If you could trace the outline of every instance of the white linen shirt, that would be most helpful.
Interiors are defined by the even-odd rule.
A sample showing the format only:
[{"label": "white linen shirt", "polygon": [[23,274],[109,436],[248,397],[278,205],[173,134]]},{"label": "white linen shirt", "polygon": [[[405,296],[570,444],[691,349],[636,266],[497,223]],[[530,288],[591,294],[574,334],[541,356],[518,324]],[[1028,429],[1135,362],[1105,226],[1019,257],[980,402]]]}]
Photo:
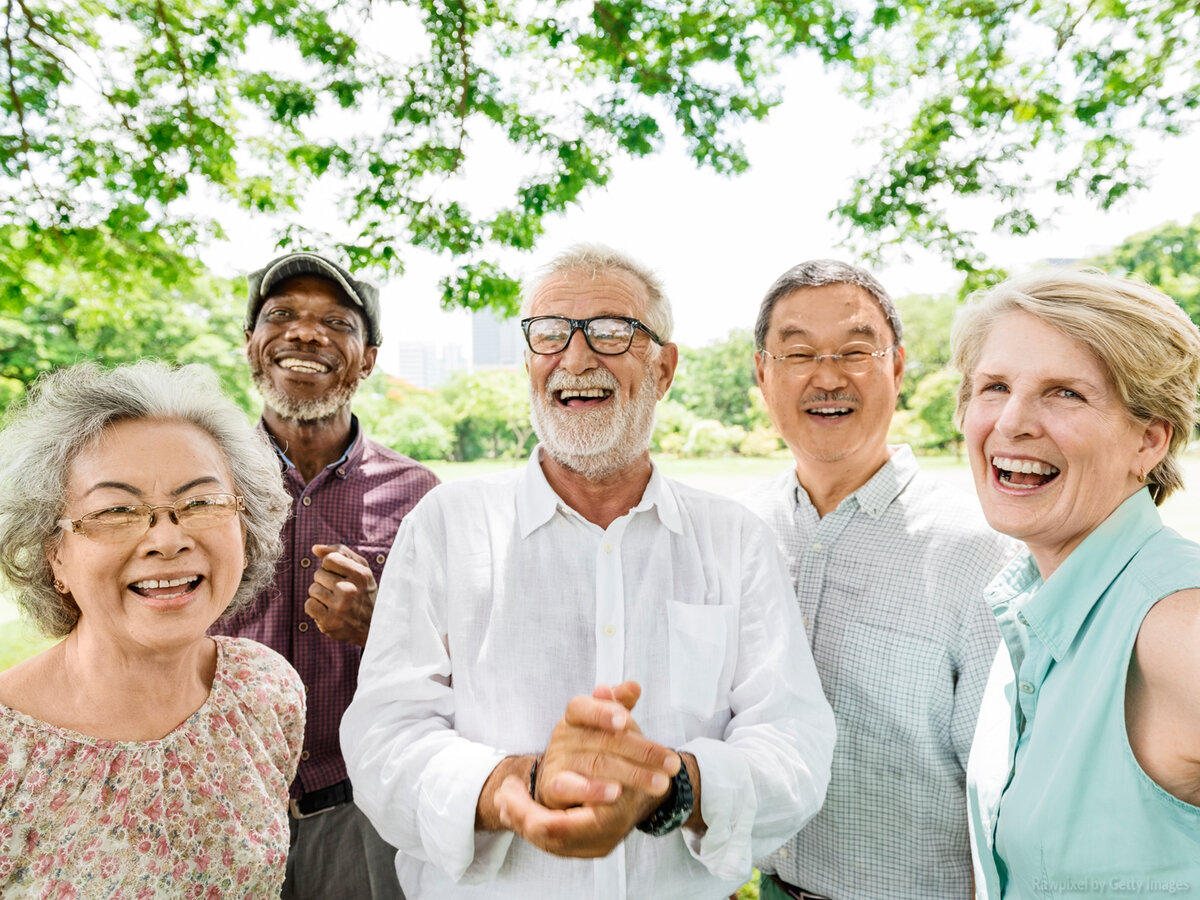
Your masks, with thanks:
[{"label": "white linen shirt", "polygon": [[[439,485],[405,518],[385,568],[355,697],[342,722],[341,739],[357,802],[387,841],[400,849],[396,866],[407,900],[478,897],[697,900],[726,897],[749,877],[753,860],[780,845],[819,810],[829,778],[835,731],[774,539],[763,524],[735,502],[667,480],[655,469],[640,504],[603,530],[562,503],[541,472],[539,447],[523,470]],[[708,830],[702,838],[684,828],[658,839],[634,831],[605,859],[564,859],[545,853],[508,832],[475,832],[476,803],[485,779],[505,756],[541,752],[572,696],[631,679],[644,689],[633,716],[649,739],[695,755],[700,773],[701,808]]]}]

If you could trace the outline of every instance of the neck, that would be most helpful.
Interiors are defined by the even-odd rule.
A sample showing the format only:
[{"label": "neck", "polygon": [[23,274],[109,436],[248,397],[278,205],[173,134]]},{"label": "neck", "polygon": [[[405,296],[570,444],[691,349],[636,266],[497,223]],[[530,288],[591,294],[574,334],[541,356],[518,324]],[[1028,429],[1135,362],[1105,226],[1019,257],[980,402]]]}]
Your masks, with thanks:
[{"label": "neck", "polygon": [[652,474],[652,468],[648,451],[628,466],[601,480],[592,481],[559,463],[542,450],[539,461],[549,485],[565,503],[589,521],[605,529],[640,502]]},{"label": "neck", "polygon": [[78,626],[56,649],[63,684],[72,686],[54,702],[54,718],[65,727],[103,739],[140,741],[161,739],[175,729],[203,704],[210,693],[216,667],[216,644],[204,634],[181,649],[149,651],[92,636],[86,628]]},{"label": "neck", "polygon": [[819,516],[823,517],[837,508],[843,500],[870,480],[891,457],[891,449],[885,444],[880,452],[860,461],[843,458],[834,460],[815,460],[796,456],[796,475],[801,486],[805,489]]},{"label": "neck", "polygon": [[350,406],[346,405],[330,418],[317,421],[301,422],[284,418],[268,407],[263,410],[263,421],[269,433],[288,458],[296,467],[305,483],[309,482],[326,467],[340,459],[351,445],[352,421]]}]

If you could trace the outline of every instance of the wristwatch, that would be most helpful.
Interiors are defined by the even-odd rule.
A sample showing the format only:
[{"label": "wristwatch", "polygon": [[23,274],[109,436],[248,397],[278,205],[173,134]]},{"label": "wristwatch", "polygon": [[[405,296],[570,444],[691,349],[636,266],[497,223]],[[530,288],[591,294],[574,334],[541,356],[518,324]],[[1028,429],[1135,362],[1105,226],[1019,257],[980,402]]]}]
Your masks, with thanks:
[{"label": "wristwatch", "polygon": [[670,790],[660,805],[643,821],[636,826],[638,830],[655,837],[665,835],[681,827],[691,815],[694,804],[693,791],[686,767],[681,758],[681,765],[677,774],[673,777]]}]

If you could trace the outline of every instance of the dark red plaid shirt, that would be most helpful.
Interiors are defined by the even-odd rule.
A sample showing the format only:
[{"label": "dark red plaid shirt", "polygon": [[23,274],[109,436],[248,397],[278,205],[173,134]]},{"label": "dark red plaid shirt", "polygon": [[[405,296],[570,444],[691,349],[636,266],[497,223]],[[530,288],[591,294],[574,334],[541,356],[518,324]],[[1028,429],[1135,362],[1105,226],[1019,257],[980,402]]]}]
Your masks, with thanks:
[{"label": "dark red plaid shirt", "polygon": [[323,636],[303,609],[318,561],[311,551],[314,544],[345,544],[367,559],[378,582],[383,568],[401,520],[439,480],[430,470],[411,459],[366,438],[356,418],[352,420],[355,436],[347,453],[305,485],[293,464],[280,452],[285,486],[293,498],[293,507],[282,533],[284,548],[273,583],[256,596],[250,608],[213,626],[212,632],[254,639],[274,649],[290,661],[302,678],[307,694],[307,715],[303,754],[291,792],[294,797],[335,784],[348,777],[337,737],[340,721],[355,692],[362,648]]}]

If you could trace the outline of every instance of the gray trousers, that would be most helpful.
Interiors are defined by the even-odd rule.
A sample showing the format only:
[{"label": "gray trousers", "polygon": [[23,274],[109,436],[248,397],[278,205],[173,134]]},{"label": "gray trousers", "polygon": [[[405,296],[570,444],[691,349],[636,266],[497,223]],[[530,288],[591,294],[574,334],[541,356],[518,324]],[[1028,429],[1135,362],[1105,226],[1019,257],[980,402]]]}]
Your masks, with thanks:
[{"label": "gray trousers", "polygon": [[290,845],[281,900],[404,900],[397,878],[395,866],[396,851],[380,837],[364,814],[351,801],[314,816],[298,820],[289,814]]}]

